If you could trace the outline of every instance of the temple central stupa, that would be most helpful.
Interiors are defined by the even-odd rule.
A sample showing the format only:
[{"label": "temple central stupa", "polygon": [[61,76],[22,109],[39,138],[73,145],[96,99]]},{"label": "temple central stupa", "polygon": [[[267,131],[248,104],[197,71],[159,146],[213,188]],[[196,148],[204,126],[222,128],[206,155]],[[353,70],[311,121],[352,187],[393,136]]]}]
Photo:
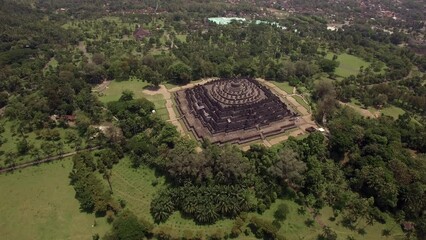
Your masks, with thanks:
[{"label": "temple central stupa", "polygon": [[279,97],[274,94],[266,87],[254,79],[246,78],[239,78],[237,79],[221,79],[213,81],[203,85],[198,85],[192,88],[176,92],[175,97],[179,111],[186,126],[199,139],[207,139],[214,143],[224,143],[228,142],[237,143],[244,143],[274,135],[279,134],[295,126],[293,119],[296,115],[287,105],[283,103]]}]

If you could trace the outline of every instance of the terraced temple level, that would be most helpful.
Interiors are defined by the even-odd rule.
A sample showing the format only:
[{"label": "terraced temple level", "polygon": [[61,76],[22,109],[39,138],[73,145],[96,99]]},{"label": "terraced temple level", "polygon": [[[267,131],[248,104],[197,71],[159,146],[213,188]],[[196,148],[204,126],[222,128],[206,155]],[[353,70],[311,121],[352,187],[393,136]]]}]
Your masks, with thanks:
[{"label": "terraced temple level", "polygon": [[199,139],[205,139],[215,143],[244,143],[278,134],[295,127],[294,121],[297,114],[291,109],[277,96],[273,93],[265,86],[253,79],[247,78],[240,78],[236,79],[221,79],[213,81],[203,85],[198,85],[192,88],[175,92],[175,98],[179,111],[186,126]]}]

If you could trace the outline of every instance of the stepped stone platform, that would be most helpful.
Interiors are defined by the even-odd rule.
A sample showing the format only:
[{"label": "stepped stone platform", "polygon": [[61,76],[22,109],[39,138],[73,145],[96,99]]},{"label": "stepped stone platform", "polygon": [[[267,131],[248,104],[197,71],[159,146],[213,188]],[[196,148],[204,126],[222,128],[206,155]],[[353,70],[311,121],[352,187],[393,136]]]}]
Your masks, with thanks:
[{"label": "stepped stone platform", "polygon": [[224,143],[234,143],[241,144],[279,134],[296,127],[295,122],[297,115],[292,109],[283,102],[266,87],[256,80],[249,78],[239,78],[235,79],[221,79],[209,82],[203,85],[198,85],[193,88],[177,91],[174,95],[177,104],[177,108],[187,129],[192,132],[198,140],[205,139],[213,143],[223,144]]}]

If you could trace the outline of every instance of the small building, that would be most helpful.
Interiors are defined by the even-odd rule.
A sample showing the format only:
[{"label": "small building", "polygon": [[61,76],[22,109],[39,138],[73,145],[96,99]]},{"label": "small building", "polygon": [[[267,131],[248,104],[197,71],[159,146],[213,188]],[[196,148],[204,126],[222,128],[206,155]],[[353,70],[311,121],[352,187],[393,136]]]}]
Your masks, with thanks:
[{"label": "small building", "polygon": [[65,121],[70,122],[75,122],[76,118],[76,116],[74,115],[62,115],[61,118],[62,119]]},{"label": "small building", "polygon": [[309,127],[305,129],[307,132],[312,133],[317,131],[316,128],[312,127]]},{"label": "small building", "polygon": [[139,27],[134,31],[133,35],[135,39],[140,41],[141,40],[142,40],[147,37],[150,36],[150,32],[149,31],[144,29],[140,27]]}]

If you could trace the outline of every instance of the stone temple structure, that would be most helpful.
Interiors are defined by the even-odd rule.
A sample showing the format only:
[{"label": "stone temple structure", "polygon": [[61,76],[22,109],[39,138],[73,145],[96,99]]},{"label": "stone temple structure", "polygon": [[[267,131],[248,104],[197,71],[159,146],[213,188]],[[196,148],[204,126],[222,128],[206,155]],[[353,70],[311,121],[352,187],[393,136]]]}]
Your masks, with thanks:
[{"label": "stone temple structure", "polygon": [[237,79],[221,79],[213,81],[203,85],[198,85],[192,88],[175,92],[175,98],[179,111],[186,126],[199,139],[207,139],[214,143],[224,143],[228,142],[240,144],[278,134],[295,127],[294,121],[296,114],[274,94],[267,88],[254,79],[244,78]]}]

